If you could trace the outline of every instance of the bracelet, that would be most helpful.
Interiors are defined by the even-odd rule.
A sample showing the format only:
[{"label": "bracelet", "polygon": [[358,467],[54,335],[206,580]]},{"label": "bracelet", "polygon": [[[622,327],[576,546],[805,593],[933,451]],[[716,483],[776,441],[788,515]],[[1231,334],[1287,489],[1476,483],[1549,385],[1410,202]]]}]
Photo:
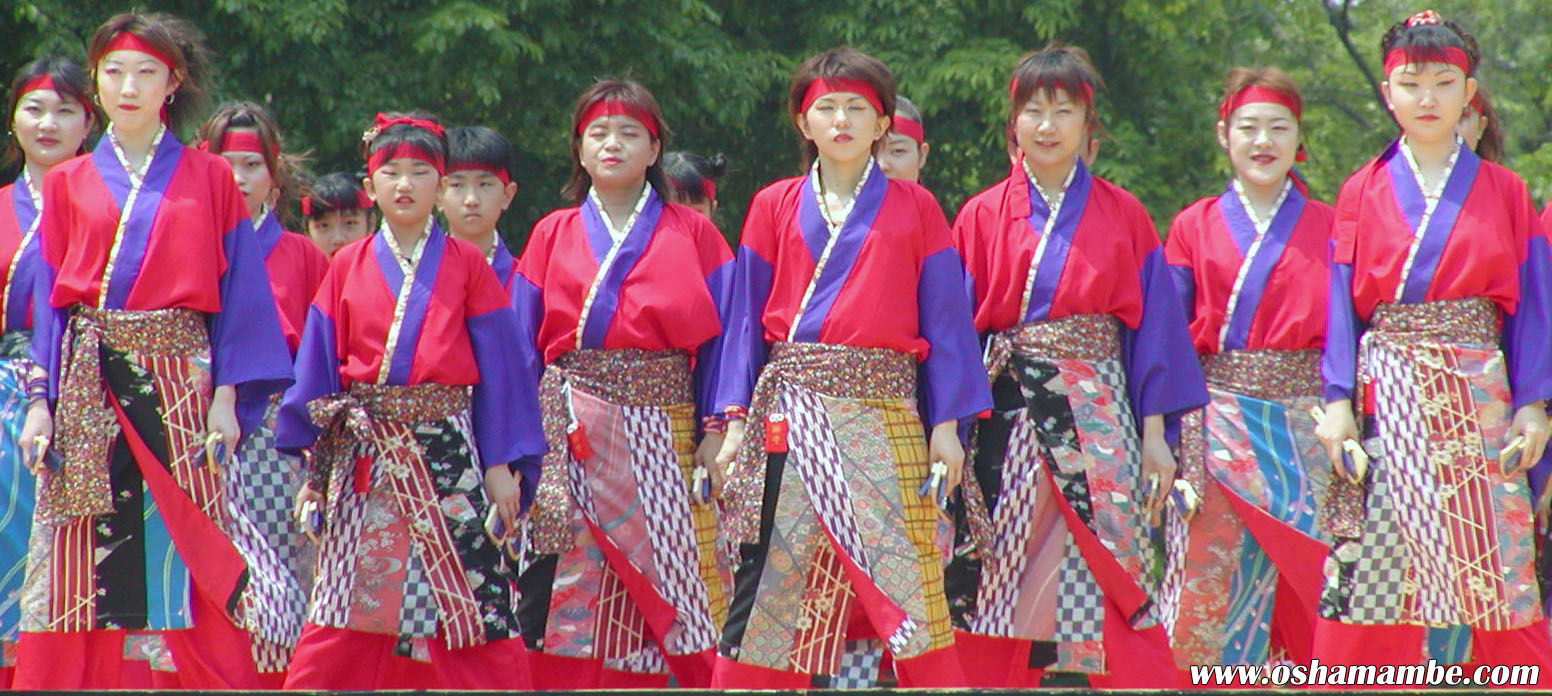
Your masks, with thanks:
[{"label": "bracelet", "polygon": [[745,406],[732,405],[725,407],[721,417],[726,421],[739,420],[746,420],[748,416],[748,410]]},{"label": "bracelet", "polygon": [[706,415],[702,420],[702,430],[706,433],[724,433],[726,430],[727,420],[724,416],[717,414]]}]

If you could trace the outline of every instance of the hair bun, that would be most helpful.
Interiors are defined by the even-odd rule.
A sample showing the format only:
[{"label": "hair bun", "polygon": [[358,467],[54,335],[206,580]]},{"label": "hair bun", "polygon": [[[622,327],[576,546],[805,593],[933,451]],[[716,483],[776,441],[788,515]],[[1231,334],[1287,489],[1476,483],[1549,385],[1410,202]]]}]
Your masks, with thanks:
[{"label": "hair bun", "polygon": [[724,153],[718,153],[708,158],[708,163],[709,171],[706,173],[709,178],[716,179],[721,178],[726,172],[728,159]]}]

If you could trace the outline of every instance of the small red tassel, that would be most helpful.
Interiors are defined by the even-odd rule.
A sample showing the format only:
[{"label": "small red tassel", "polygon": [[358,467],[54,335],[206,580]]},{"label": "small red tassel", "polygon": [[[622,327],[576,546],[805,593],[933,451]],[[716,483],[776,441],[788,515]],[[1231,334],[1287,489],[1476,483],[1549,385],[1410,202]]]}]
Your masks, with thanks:
[{"label": "small red tassel", "polygon": [[767,453],[788,453],[788,424],[785,415],[778,413],[768,415],[765,422],[764,441],[764,448]]},{"label": "small red tassel", "polygon": [[567,439],[570,452],[573,459],[579,462],[592,458],[594,454],[591,448],[586,435],[585,426],[579,422],[574,422],[568,426]]},{"label": "small red tassel", "polygon": [[353,487],[356,493],[367,493],[370,491],[372,458],[368,455],[360,455],[354,460],[353,479]]}]

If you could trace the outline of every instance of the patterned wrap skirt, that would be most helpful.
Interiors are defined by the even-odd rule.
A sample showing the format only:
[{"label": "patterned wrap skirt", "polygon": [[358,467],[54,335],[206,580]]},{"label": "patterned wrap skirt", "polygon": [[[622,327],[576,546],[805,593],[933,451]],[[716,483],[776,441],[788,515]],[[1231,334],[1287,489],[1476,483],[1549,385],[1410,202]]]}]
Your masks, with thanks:
[{"label": "patterned wrap skirt", "polygon": [[1501,631],[1523,628],[1542,618],[1534,567],[1532,503],[1525,473],[1504,476],[1498,461],[1513,416],[1505,360],[1500,350],[1497,307],[1483,297],[1412,305],[1380,305],[1361,340],[1358,382],[1363,410],[1364,447],[1371,456],[1363,514],[1355,529],[1336,529],[1334,547],[1324,566],[1325,582],[1319,610],[1323,618],[1358,625],[1418,625],[1444,631],[1470,629]]},{"label": "patterned wrap skirt", "polygon": [[[1182,418],[1180,473],[1199,495],[1200,506],[1188,526],[1188,537],[1171,543],[1185,544],[1179,605],[1171,642],[1181,668],[1194,664],[1262,664],[1279,657],[1307,660],[1322,581],[1319,568],[1330,548],[1333,528],[1350,528],[1361,515],[1361,490],[1334,473],[1323,446],[1316,438],[1310,408],[1323,405],[1318,351],[1240,350],[1203,356],[1210,397],[1208,405]],[[1292,603],[1279,613],[1278,603]]]},{"label": "patterned wrap skirt", "polygon": [[753,515],[756,537],[753,544],[736,532],[732,538],[744,540],[729,617],[718,649],[723,658],[738,664],[807,676],[815,686],[832,686],[853,614],[863,617],[873,635],[881,638],[899,666],[928,653],[952,647],[953,638],[942,588],[942,559],[933,541],[938,517],[932,498],[917,494],[929,471],[926,438],[915,400],[917,364],[910,355],[889,350],[810,343],[776,343],[755,387],[744,442],[724,491],[733,521]]},{"label": "patterned wrap skirt", "polygon": [[973,635],[1028,641],[1028,668],[1102,674],[1123,657],[1104,654],[1105,601],[1114,601],[1137,630],[1157,626],[1165,611],[1158,601],[1171,595],[1162,591],[1163,546],[1142,509],[1140,441],[1129,401],[1119,341],[1119,322],[1107,315],[1080,315],[1023,325],[990,337],[986,363],[993,386],[994,409],[990,419],[978,421],[972,437],[972,465],[967,467],[962,506],[956,513],[956,541],[946,572],[955,628]]},{"label": "patterned wrap skirt", "polygon": [[4,498],[0,505],[0,668],[15,666],[14,646],[20,632],[21,595],[34,507],[36,480],[22,460],[22,453],[16,444],[25,420],[27,405],[25,385],[32,363],[27,356],[30,330],[19,330],[0,335],[0,498]]},{"label": "patterned wrap skirt", "polygon": [[203,316],[190,310],[122,311],[76,307],[68,324],[53,449],[61,458],[41,479],[22,601],[22,630],[37,632],[131,629],[126,655],[171,668],[158,636],[134,632],[190,628],[190,609],[195,591],[241,626],[249,571],[225,531],[229,523],[220,472],[206,462],[204,439],[212,389],[208,340]]},{"label": "patterned wrap skirt", "polygon": [[521,620],[528,649],[551,655],[600,661],[606,670],[660,675],[671,669],[683,685],[706,686],[718,629],[725,617],[725,589],[717,566],[715,506],[692,505],[690,496],[695,442],[695,409],[688,355],[684,352],[623,349],[568,351],[546,369],[540,386],[548,448],[534,505],[524,524]]},{"label": "patterned wrap skirt", "polygon": [[255,665],[261,673],[284,673],[306,618],[308,590],[311,586],[316,549],[291,516],[295,497],[304,480],[301,458],[277,451],[274,430],[279,395],[266,408],[263,420],[252,432],[245,433],[231,468],[223,478],[231,539],[251,570],[244,614],[252,641]]},{"label": "patterned wrap skirt", "polygon": [[473,442],[469,387],[429,383],[409,386],[355,384],[348,393],[319,398],[309,403],[310,416],[323,430],[314,449],[314,489],[327,490],[325,531],[321,539],[308,621],[320,626],[397,636],[397,653],[428,662],[427,638],[441,637],[450,651],[519,636],[514,572],[483,526],[490,507],[483,486],[483,469]]}]

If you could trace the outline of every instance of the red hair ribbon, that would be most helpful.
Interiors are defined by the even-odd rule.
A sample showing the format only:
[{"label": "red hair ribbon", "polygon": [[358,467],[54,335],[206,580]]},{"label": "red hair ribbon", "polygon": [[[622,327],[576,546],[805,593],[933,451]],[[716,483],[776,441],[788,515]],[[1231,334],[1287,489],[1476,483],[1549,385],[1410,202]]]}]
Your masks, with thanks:
[{"label": "red hair ribbon", "polygon": [[864,81],[845,78],[824,79],[820,78],[810,82],[804,94],[800,107],[800,112],[806,112],[817,99],[831,93],[842,92],[854,93],[861,96],[881,115],[885,114],[881,99],[874,87]]},{"label": "red hair ribbon", "polygon": [[1232,114],[1239,108],[1245,105],[1253,103],[1269,103],[1281,105],[1289,109],[1297,120],[1302,119],[1302,108],[1301,101],[1296,95],[1261,85],[1252,85],[1242,89],[1221,103],[1219,109],[1219,117],[1221,121],[1227,122]]},{"label": "red hair ribbon", "polygon": [[104,55],[110,52],[120,50],[131,50],[141,52],[150,55],[171,69],[174,65],[174,61],[141,36],[128,31],[121,31],[110,40],[103,51]]},{"label": "red hair ribbon", "polygon": [[464,171],[481,171],[489,173],[498,178],[504,186],[511,183],[509,174],[502,168],[482,163],[472,162],[465,162],[453,166],[448,170],[448,174]]},{"label": "red hair ribbon", "polygon": [[[1062,89],[1068,92],[1070,96],[1077,96],[1085,105],[1092,106],[1094,98],[1094,87],[1086,81],[1079,81],[1078,94],[1072,95],[1070,90],[1065,85],[1056,82],[1048,83],[1043,80],[1036,82],[1035,89],[1048,86]],[[1015,99],[1019,84],[1016,76],[1010,81],[1009,90],[1009,96],[1010,102]]]},{"label": "red hair ribbon", "polygon": [[660,125],[657,119],[648,109],[635,103],[617,99],[601,99],[592,103],[584,112],[576,127],[576,133],[579,137],[589,125],[600,118],[617,115],[627,116],[641,123],[653,139],[660,139]]},{"label": "red hair ribbon", "polygon": [[[223,135],[220,142],[220,152],[249,152],[261,154],[266,154],[266,149],[258,132],[250,130],[234,130],[228,129]],[[270,148],[268,154],[273,157],[278,157],[278,148]]]},{"label": "red hair ribbon", "polygon": [[374,206],[374,202],[370,196],[362,189],[356,191],[356,195],[355,198],[358,208],[363,210],[370,209]]},{"label": "red hair ribbon", "polygon": [[313,208],[311,196],[303,196],[300,200],[300,204],[301,214],[305,217],[311,217]]},{"label": "red hair ribbon", "polygon": [[433,120],[416,118],[405,116],[389,118],[382,112],[378,112],[375,116],[373,125],[363,133],[363,140],[369,143],[385,130],[396,125],[406,125],[425,129],[440,138],[445,138],[445,131],[439,123]]},{"label": "red hair ribbon", "polygon": [[702,178],[701,187],[703,196],[707,203],[713,203],[716,199],[716,185],[715,181],[709,178]]},{"label": "red hair ribbon", "polygon": [[914,140],[919,144],[925,143],[924,128],[921,123],[909,117],[901,115],[898,115],[893,119],[891,127],[893,131]]},{"label": "red hair ribbon", "polygon": [[1386,76],[1398,68],[1413,62],[1414,55],[1417,62],[1437,62],[1444,63],[1458,67],[1467,76],[1471,75],[1470,59],[1467,53],[1462,49],[1454,46],[1448,46],[1439,51],[1431,50],[1426,52],[1418,51],[1409,56],[1407,50],[1399,48],[1393,49],[1386,53],[1384,63],[1384,72]]},{"label": "red hair ribbon", "polygon": [[1483,96],[1481,89],[1479,89],[1473,96],[1468,105],[1479,115],[1485,114],[1486,108]]},{"label": "red hair ribbon", "polygon": [[32,91],[47,90],[58,91],[55,83],[50,74],[44,73],[26,82],[19,90],[18,95],[24,95]]}]

